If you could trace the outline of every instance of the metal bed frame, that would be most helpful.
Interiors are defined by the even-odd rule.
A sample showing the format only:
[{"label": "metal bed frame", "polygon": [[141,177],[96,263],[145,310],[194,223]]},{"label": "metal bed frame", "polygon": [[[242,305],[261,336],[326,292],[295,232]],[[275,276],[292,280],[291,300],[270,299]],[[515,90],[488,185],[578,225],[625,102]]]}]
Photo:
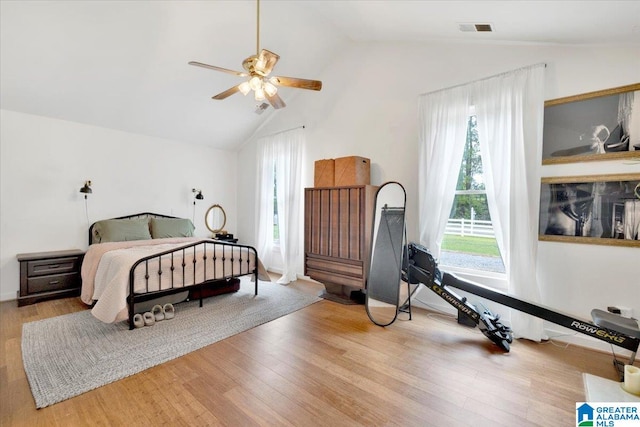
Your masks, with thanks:
[{"label": "metal bed frame", "polygon": [[[129,330],[134,329],[133,320],[135,313],[135,304],[148,301],[165,296],[187,291],[198,290],[200,304],[202,308],[205,291],[212,288],[220,290],[220,293],[236,291],[231,287],[234,278],[250,274],[254,275],[255,289],[255,295],[258,295],[258,261],[257,252],[254,247],[209,239],[204,239],[199,241],[183,245],[177,248],[160,252],[140,259],[131,266],[129,274],[129,293],[127,298],[128,306]],[[184,279],[189,269],[193,269],[195,278],[196,264],[199,262],[203,262],[204,275],[206,279],[208,264],[213,270],[213,278],[220,273],[220,277],[186,286],[174,286],[178,277],[183,279],[178,283],[184,283]],[[136,287],[134,272],[141,264],[144,268],[145,292],[133,292]],[[178,218],[171,216],[147,212],[110,219],[165,218]],[[149,280],[155,273],[159,290],[149,291]],[[95,223],[89,227],[89,244],[93,244]],[[221,248],[222,272],[217,271],[216,262],[221,255],[216,255]],[[228,259],[231,264],[231,271],[225,271],[225,263]],[[163,269],[162,262],[168,259],[171,267]],[[254,258],[254,269],[250,267],[251,253]],[[202,255],[195,258],[198,251],[202,251]],[[239,256],[234,258],[234,251],[239,252]],[[185,261],[191,253],[189,264]]]}]

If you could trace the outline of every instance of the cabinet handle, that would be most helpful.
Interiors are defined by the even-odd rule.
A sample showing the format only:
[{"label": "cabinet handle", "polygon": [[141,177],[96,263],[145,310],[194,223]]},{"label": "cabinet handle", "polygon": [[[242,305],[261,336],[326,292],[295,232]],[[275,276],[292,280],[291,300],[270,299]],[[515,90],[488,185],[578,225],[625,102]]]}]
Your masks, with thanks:
[{"label": "cabinet handle", "polygon": [[54,265],[49,265],[49,268],[52,269],[58,268],[61,266],[58,264]]},{"label": "cabinet handle", "polygon": [[60,281],[58,280],[53,280],[55,281],[50,281],[49,284],[52,285],[58,284]]}]

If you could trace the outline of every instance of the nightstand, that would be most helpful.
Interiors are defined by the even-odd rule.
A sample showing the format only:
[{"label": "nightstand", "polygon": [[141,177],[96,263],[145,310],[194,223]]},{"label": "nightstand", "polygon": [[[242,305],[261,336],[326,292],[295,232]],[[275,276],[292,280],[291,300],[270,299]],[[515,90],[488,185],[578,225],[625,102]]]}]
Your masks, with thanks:
[{"label": "nightstand", "polygon": [[212,238],[215,240],[224,242],[229,243],[237,243],[239,239],[235,238],[233,234],[226,233],[226,231],[224,231],[220,233],[216,233]]},{"label": "nightstand", "polygon": [[235,238],[213,238],[214,241],[222,242],[227,243],[237,243],[239,239]]},{"label": "nightstand", "polygon": [[77,249],[58,251],[18,254],[17,259],[20,263],[20,288],[17,299],[19,307],[46,300],[80,295],[81,279],[80,273],[84,252]]}]

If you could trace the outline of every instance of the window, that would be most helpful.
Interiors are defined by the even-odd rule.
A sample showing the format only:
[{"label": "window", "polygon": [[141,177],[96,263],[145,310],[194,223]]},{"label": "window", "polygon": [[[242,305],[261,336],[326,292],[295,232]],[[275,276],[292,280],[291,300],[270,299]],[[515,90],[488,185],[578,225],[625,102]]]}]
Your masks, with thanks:
[{"label": "window", "polygon": [[[544,64],[536,64],[470,83],[428,93],[419,97],[419,219],[420,243],[437,253],[442,268],[451,263],[443,260],[443,238],[450,213],[466,135],[469,131],[469,115],[477,113],[479,142],[482,149],[484,164],[483,178],[475,180],[494,183],[486,189],[491,208],[500,217],[492,218],[506,265],[506,273],[488,273],[481,270],[465,270],[455,267],[442,269],[456,272],[486,285],[502,289],[513,295],[538,302],[540,293],[536,271],[538,243],[536,229],[540,183],[536,180],[539,171],[541,134],[544,108]],[[519,315],[511,317],[512,326],[519,336],[539,341],[543,334],[543,322]],[[471,102],[475,103],[476,110],[470,113]],[[491,159],[491,171],[487,161]]]},{"label": "window", "polygon": [[460,168],[454,201],[445,232],[440,262],[444,265],[498,273],[505,273],[505,269],[494,233],[488,206],[484,183],[476,116],[472,115],[468,120],[465,148]]}]

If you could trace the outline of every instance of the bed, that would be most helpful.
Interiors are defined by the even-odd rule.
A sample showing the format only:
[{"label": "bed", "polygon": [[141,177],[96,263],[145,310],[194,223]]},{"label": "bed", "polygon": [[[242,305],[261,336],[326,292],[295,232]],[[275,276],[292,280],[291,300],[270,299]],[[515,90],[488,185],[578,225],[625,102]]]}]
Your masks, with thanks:
[{"label": "bed", "polygon": [[182,301],[189,295],[197,295],[202,308],[202,301],[205,296],[238,291],[240,276],[251,275],[255,283],[255,294],[258,295],[258,279],[270,280],[260,263],[254,247],[209,239],[193,237],[194,228],[191,220],[147,212],[95,222],[89,229],[89,247],[85,255],[81,269],[82,283],[81,300],[92,307],[92,316],[106,323],[128,320],[130,329],[134,329],[133,318],[136,313],[148,309],[139,309],[176,294]]}]

